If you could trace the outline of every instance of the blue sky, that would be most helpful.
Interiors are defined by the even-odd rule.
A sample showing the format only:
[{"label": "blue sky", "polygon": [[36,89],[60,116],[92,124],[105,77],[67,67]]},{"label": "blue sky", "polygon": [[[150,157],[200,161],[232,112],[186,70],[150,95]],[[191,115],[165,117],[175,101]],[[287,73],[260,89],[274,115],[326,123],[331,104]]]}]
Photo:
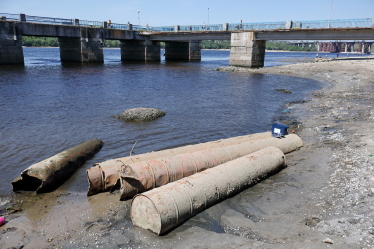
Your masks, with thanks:
[{"label": "blue sky", "polygon": [[[138,24],[138,10],[140,10],[140,25],[148,24],[152,26],[181,25],[198,25],[204,22],[208,24],[208,7],[209,9],[209,24],[233,23],[237,23],[242,19],[243,23],[260,22],[268,22],[292,20],[296,21],[311,20],[326,20],[330,18],[330,10],[331,0],[237,0],[233,1],[209,0],[206,1],[190,0],[113,0],[109,1],[67,0],[58,1],[54,0],[0,0],[0,13],[5,13],[16,14],[23,13],[27,15],[62,18],[75,18],[83,20],[96,21],[106,21],[110,18],[113,23],[129,23]],[[333,0],[331,19],[340,19],[374,18],[374,0]]]}]

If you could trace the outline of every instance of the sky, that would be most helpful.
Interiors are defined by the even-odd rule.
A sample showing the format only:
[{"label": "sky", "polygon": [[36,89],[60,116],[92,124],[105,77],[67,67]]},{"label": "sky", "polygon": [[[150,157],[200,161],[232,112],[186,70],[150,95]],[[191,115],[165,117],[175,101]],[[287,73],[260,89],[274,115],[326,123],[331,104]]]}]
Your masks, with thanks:
[{"label": "sky", "polygon": [[209,0],[115,0],[108,1],[68,0],[59,1],[53,0],[0,0],[0,13],[18,14],[22,13],[28,15],[36,16],[86,20],[91,21],[106,21],[110,20],[114,23],[128,23],[144,25],[157,26],[192,25],[210,24],[239,23],[241,19],[243,23],[266,22],[271,22],[293,20],[293,21],[324,20],[333,19],[345,19],[374,18],[374,0],[260,0],[237,0],[233,1]]}]

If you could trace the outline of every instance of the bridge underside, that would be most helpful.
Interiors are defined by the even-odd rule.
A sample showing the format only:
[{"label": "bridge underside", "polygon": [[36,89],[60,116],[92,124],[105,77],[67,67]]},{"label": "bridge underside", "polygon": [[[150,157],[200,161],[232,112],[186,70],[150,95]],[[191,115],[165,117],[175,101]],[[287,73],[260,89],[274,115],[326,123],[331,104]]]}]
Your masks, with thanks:
[{"label": "bridge underside", "polygon": [[200,41],[191,41],[189,42],[165,42],[165,60],[168,61],[201,61],[201,54]]}]

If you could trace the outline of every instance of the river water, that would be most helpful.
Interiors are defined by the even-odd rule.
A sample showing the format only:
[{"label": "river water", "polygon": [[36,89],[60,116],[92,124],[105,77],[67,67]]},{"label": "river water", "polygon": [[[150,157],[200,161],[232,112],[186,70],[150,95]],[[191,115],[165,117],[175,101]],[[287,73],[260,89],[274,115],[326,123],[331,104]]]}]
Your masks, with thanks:
[{"label": "river water", "polygon": [[[94,163],[128,155],[136,140],[135,154],[190,144],[204,142],[252,133],[269,131],[273,122],[277,121],[275,117],[281,113],[286,103],[303,99],[310,92],[320,88],[320,84],[316,81],[285,76],[223,72],[213,70],[219,67],[228,65],[230,51],[202,51],[202,62],[165,62],[163,57],[160,62],[121,63],[119,49],[104,49],[105,63],[99,64],[59,63],[59,48],[24,48],[25,65],[0,65],[0,72],[0,205],[12,195],[11,181],[25,168],[48,157],[93,138],[100,138],[106,143],[101,151],[80,168],[72,178],[61,187],[69,191],[76,192],[87,192],[86,170]],[[149,107],[161,109],[166,112],[166,116],[150,122],[125,123],[114,117],[128,108]],[[315,57],[315,53],[283,53],[270,52],[266,54],[265,66],[272,66],[290,63],[306,57],[311,59]],[[292,95],[275,90],[281,88],[292,90]]]}]

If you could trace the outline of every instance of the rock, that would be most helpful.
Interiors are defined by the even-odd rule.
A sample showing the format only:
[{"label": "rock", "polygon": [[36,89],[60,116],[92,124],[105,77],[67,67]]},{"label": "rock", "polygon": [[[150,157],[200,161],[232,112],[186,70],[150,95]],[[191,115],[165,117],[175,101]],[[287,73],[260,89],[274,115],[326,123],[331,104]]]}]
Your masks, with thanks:
[{"label": "rock", "polygon": [[327,238],[323,240],[323,243],[332,244],[333,244],[333,241],[329,238]]},{"label": "rock", "polygon": [[145,108],[139,107],[141,108],[137,108],[129,109],[125,111],[117,116],[116,117],[121,120],[128,121],[126,122],[141,121],[150,121],[163,116],[167,114],[163,111],[153,108]]},{"label": "rock", "polygon": [[304,220],[305,224],[306,225],[311,227],[315,227],[320,221],[320,219],[316,217],[311,217],[313,218],[307,218]]},{"label": "rock", "polygon": [[280,91],[284,93],[292,93],[292,91],[285,89],[277,89],[275,90]]}]

